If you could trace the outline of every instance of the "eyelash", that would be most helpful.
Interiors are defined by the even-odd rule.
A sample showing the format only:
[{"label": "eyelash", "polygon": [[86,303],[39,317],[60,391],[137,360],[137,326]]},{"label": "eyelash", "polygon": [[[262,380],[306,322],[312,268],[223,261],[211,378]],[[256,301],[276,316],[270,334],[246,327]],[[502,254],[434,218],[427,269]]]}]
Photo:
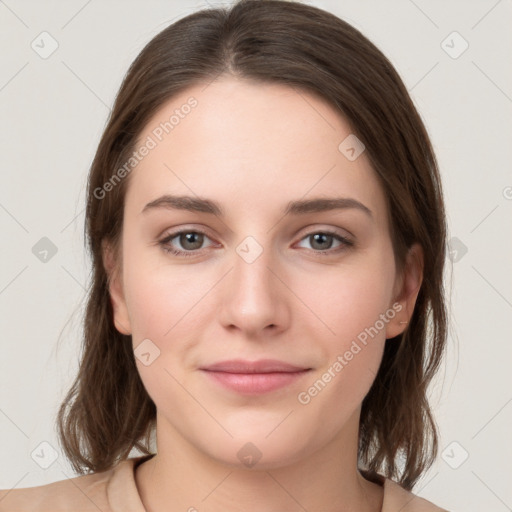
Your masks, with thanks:
[{"label": "eyelash", "polygon": [[[207,234],[200,230],[182,230],[170,234],[162,240],[158,242],[164,251],[173,255],[183,257],[191,257],[196,256],[200,250],[183,251],[172,248],[168,243],[181,234],[189,234],[191,233],[204,235],[205,237],[209,238]],[[301,241],[315,234],[322,234],[332,236],[343,244],[334,250],[319,251],[311,249],[315,254],[322,255],[332,255],[350,247],[354,246],[354,242],[343,236],[331,230],[320,230],[309,233],[302,238]]]}]

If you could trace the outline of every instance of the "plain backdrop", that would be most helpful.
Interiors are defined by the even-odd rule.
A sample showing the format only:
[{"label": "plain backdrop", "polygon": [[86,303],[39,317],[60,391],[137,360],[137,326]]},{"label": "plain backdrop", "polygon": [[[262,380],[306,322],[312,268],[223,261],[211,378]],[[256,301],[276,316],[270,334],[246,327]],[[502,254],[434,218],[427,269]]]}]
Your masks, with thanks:
[{"label": "plain backdrop", "polygon": [[[0,0],[1,65],[0,70],[0,208],[1,246],[0,286],[1,338],[0,377],[0,488],[37,486],[75,475],[59,450],[54,424],[56,411],[77,370],[81,333],[80,317],[90,268],[83,241],[85,178],[114,99],[126,69],[145,44],[170,23],[208,4],[204,1],[42,1]],[[511,0],[451,1],[401,0],[379,1],[351,0],[341,1],[313,0],[306,3],[329,10],[361,30],[387,55],[402,77],[428,129],[439,160],[445,193],[451,243],[447,263],[447,293],[450,306],[450,332],[447,359],[430,393],[442,440],[438,460],[413,491],[445,508],[467,512],[485,510],[512,510],[512,371],[512,315],[512,178],[510,165],[512,154],[512,72],[510,64],[512,8]],[[57,451],[57,460],[46,469],[37,463],[37,451],[49,446]]]}]

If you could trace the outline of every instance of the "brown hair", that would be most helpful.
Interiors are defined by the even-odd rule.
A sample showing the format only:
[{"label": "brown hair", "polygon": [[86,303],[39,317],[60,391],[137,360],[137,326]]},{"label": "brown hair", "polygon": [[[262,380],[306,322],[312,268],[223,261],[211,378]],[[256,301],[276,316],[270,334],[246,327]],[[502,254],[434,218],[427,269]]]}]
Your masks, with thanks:
[{"label": "brown hair", "polygon": [[156,408],[142,384],[135,363],[131,338],[115,330],[108,286],[109,278],[102,262],[102,243],[110,241],[119,259],[118,244],[122,229],[124,200],[129,175],[99,199],[97,192],[130,157],[138,137],[150,118],[169,99],[193,85],[210,82],[222,74],[262,82],[285,84],[324,98],[350,123],[353,132],[366,145],[366,152],[387,197],[392,242],[398,271],[403,268],[407,249],[417,241],[424,251],[424,277],[411,320],[403,334],[386,341],[382,363],[371,389],[363,401],[360,421],[359,460],[362,470],[384,473],[410,491],[423,472],[432,464],[438,449],[437,430],[427,398],[427,387],[442,361],[447,334],[447,318],[443,287],[446,229],[443,198],[438,166],[426,129],[401,79],[387,58],[360,32],[336,16],[318,8],[291,1],[267,0],[240,0],[231,7],[201,10],[179,20],[155,36],[134,60],[123,81],[91,167],[87,190],[86,235],[92,259],[92,278],[84,321],[84,336],[79,373],[60,408],[57,419],[59,440],[75,471],[105,471],[129,456],[131,448],[150,454],[150,439],[156,420]]}]

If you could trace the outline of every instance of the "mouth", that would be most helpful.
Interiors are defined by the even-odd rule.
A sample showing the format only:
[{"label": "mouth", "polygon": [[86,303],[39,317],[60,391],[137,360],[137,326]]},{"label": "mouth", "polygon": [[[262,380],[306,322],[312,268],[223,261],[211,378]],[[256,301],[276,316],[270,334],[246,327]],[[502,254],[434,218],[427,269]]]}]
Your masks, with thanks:
[{"label": "mouth", "polygon": [[282,361],[266,359],[253,362],[241,360],[236,360],[224,361],[200,368],[210,379],[223,387],[241,394],[254,395],[270,392],[292,384],[301,378],[313,369],[290,364]]},{"label": "mouth", "polygon": [[202,370],[244,374],[259,373],[289,373],[302,371],[311,369],[309,367],[299,366],[290,364],[283,361],[272,359],[263,359],[256,361],[250,361],[239,359],[221,361],[199,369]]}]

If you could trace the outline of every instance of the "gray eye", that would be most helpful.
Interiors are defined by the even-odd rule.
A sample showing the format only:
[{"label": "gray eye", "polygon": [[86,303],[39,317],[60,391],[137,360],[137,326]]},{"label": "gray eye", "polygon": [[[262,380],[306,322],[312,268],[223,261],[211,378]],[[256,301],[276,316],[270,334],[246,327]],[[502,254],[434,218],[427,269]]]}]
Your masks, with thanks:
[{"label": "gray eye", "polygon": [[326,250],[331,248],[333,243],[334,239],[333,235],[322,233],[318,233],[307,236],[311,242],[312,248],[320,250]]},{"label": "gray eye", "polygon": [[175,238],[179,238],[179,243],[182,248],[186,250],[195,250],[200,249],[204,241],[204,236],[202,233],[192,232],[184,232],[176,236]]}]

